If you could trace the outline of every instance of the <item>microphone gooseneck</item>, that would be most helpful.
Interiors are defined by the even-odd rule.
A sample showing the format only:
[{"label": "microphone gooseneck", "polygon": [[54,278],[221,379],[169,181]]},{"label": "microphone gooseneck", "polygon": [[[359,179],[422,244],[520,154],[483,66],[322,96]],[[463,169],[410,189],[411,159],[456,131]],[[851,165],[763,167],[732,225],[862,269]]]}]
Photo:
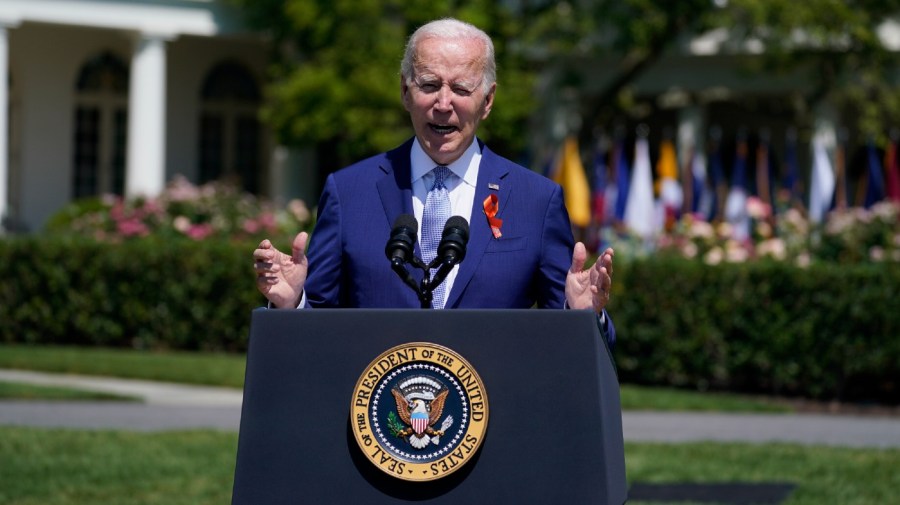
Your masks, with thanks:
[{"label": "microphone gooseneck", "polygon": [[[454,266],[464,261],[469,235],[469,224],[462,216],[451,216],[445,224],[437,250],[437,255],[429,265],[424,264],[422,260],[415,256],[415,244],[418,238],[418,223],[414,216],[402,213],[395,221],[385,248],[385,254],[391,263],[391,267],[406,285],[415,291],[423,308],[430,308],[434,289],[443,282]],[[423,271],[422,281],[418,284],[407,268],[407,263]],[[437,268],[434,277],[430,276],[431,270]]]}]

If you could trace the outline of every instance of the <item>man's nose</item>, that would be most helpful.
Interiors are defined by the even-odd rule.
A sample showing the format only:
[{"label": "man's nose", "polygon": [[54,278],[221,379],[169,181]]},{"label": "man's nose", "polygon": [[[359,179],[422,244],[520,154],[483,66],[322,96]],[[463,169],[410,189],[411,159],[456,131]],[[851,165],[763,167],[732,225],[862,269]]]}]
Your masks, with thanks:
[{"label": "man's nose", "polygon": [[442,86],[437,93],[435,104],[435,108],[441,111],[448,111],[452,110],[452,104],[453,94],[448,86]]}]

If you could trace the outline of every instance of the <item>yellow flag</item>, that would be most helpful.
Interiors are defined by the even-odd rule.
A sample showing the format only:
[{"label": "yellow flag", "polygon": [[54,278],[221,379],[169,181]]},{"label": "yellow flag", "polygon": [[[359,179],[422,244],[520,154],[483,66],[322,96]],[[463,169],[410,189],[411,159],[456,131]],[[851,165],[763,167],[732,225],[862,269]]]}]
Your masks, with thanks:
[{"label": "yellow flag", "polygon": [[665,180],[677,180],[678,175],[676,154],[674,145],[671,140],[663,140],[660,147],[659,159],[656,166],[658,178],[655,184],[655,191],[658,195],[662,190],[661,186]]},{"label": "yellow flag", "polygon": [[557,161],[558,165],[555,171],[554,180],[563,187],[566,207],[572,224],[581,227],[589,226],[591,220],[590,201],[590,188],[580,156],[577,141],[574,137],[570,137],[565,140],[562,154]]}]

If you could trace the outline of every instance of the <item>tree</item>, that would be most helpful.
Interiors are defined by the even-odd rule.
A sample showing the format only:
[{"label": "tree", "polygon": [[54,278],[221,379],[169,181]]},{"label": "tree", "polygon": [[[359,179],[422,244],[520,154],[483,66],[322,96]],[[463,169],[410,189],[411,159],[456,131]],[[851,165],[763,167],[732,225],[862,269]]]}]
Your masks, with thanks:
[{"label": "tree", "polygon": [[327,172],[368,155],[394,147],[412,135],[412,129],[400,99],[399,65],[407,38],[417,27],[433,19],[451,16],[476,24],[494,37],[498,62],[498,90],[493,114],[482,126],[479,136],[491,140],[493,146],[515,152],[523,149],[524,143],[516,127],[526,118],[532,102],[531,77],[513,51],[506,51],[507,42],[516,38],[518,26],[509,10],[491,0],[429,1],[421,0],[231,0],[241,7],[251,25],[265,34],[272,52],[271,81],[262,118],[274,129],[279,142],[288,145],[313,145],[317,147],[320,163]]},{"label": "tree", "polygon": [[[724,48],[743,63],[746,72],[761,74],[784,74],[801,72],[812,84],[802,96],[800,108],[807,112],[824,100],[859,112],[857,128],[866,137],[883,135],[900,115],[900,95],[897,90],[898,54],[885,47],[877,32],[883,22],[900,14],[900,0],[811,0],[800,2],[792,0],[604,0],[559,2],[526,1],[526,18],[537,19],[523,35],[544,70],[555,67],[557,78],[551,86],[573,86],[578,88],[583,118],[582,137],[590,137],[593,128],[615,116],[632,114],[639,109],[632,100],[631,87],[637,78],[665,55],[678,51],[680,44],[693,37],[715,30],[724,30],[729,38]],[[601,86],[592,88],[584,68],[599,61],[613,62],[603,69],[607,77]]]},{"label": "tree", "polygon": [[635,81],[661,59],[676,52],[691,38],[716,30],[727,32],[726,51],[744,64],[745,71],[759,75],[799,73],[810,83],[795,106],[799,118],[825,100],[858,112],[857,130],[867,137],[881,137],[900,116],[900,95],[897,84],[897,54],[884,46],[877,32],[883,21],[900,13],[900,0],[567,0],[523,0],[498,2],[492,0],[230,0],[241,7],[252,25],[266,34],[272,48],[273,62],[264,118],[285,145],[316,145],[326,171],[359,158],[394,146],[413,133],[399,99],[399,64],[406,38],[419,24],[449,15],[471,22],[491,33],[497,47],[498,89],[494,111],[479,133],[499,152],[516,159],[531,148],[527,128],[529,121],[543,125],[550,121],[540,106],[562,90],[571,91],[580,120],[580,137],[590,140],[597,125],[607,126],[613,117],[630,116],[656,107],[655,101],[637,103],[632,91]]}]

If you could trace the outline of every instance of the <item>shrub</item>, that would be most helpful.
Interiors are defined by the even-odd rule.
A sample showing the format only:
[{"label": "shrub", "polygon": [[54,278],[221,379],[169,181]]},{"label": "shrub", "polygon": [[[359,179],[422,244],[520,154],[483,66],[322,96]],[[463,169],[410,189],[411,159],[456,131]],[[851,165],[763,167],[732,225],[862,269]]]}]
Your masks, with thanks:
[{"label": "shrub", "polygon": [[668,384],[697,389],[718,389],[806,396],[817,398],[867,399],[900,403],[900,266],[894,263],[869,263],[846,265],[818,263],[802,269],[783,262],[767,261],[710,266],[677,257],[656,257],[617,264],[613,298],[609,308],[620,336],[616,351],[619,372],[624,381],[648,384]]},{"label": "shrub", "polygon": [[0,241],[0,269],[5,280],[0,289],[0,340],[7,342],[39,343],[242,351],[246,348],[250,311],[264,301],[256,290],[248,256],[254,244],[209,240],[203,241],[146,239],[128,241],[113,245],[93,240],[68,237],[41,239],[30,237]]}]

